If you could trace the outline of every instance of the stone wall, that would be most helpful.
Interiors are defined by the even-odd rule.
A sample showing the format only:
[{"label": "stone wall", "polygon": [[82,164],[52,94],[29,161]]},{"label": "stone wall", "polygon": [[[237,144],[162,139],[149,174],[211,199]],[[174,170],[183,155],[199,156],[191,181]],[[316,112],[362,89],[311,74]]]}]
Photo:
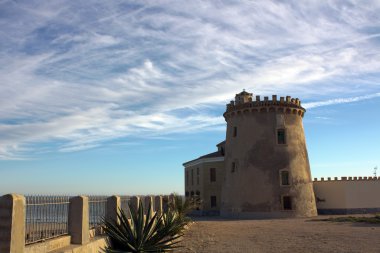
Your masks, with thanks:
[{"label": "stone wall", "polygon": [[[268,107],[264,102],[258,104],[259,108],[246,106],[246,104],[236,106],[236,111],[230,106],[228,111],[224,115],[227,123],[225,163],[225,182],[222,188],[222,206],[221,215],[229,217],[308,217],[317,215],[314,196],[302,119],[303,114],[298,113],[304,109],[299,107],[299,103],[292,104],[295,110],[281,106],[281,102],[277,103],[278,108],[272,107],[268,101]],[[289,170],[290,186],[280,186],[280,170]],[[286,144],[277,144],[277,129],[285,129]],[[282,200],[285,195],[292,198],[292,210],[284,210]],[[232,169],[234,163],[236,168]]]},{"label": "stone wall", "polygon": [[[50,234],[46,237],[44,237],[33,243],[26,245],[25,235],[26,219],[26,202],[24,196],[15,194],[8,194],[0,197],[0,253],[55,253],[62,253],[81,252],[86,253],[99,252],[106,245],[105,237],[94,236],[95,232],[94,229],[90,230],[89,225],[89,199],[85,196],[70,197],[68,216],[68,234],[56,235],[52,239]],[[151,204],[151,212],[155,211],[162,212],[162,208],[165,207],[162,200],[174,201],[173,196],[149,196],[139,197],[135,196],[130,198],[131,204],[137,207],[140,199],[146,209]],[[121,207],[120,196],[112,196],[107,198],[105,219],[117,221],[117,216]],[[42,231],[46,233],[46,224],[41,224]],[[39,212],[38,215],[48,215],[45,217],[50,217],[49,214]],[[32,228],[36,231],[41,231],[36,228]],[[41,216],[36,217],[43,218]]]},{"label": "stone wall", "polygon": [[333,179],[329,178],[314,179],[313,185],[319,214],[343,214],[366,213],[371,213],[380,212],[380,177],[342,177],[339,181],[337,177]]}]

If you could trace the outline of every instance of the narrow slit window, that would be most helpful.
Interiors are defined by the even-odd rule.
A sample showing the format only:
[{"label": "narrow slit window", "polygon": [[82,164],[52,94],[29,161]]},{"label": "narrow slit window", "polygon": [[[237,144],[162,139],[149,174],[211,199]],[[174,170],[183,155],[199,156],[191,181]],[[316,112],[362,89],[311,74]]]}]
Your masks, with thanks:
[{"label": "narrow slit window", "polygon": [[217,205],[216,200],[216,196],[211,196],[211,200],[210,198],[211,202],[211,208],[218,206]]},{"label": "narrow slit window", "polygon": [[231,167],[231,173],[234,173],[236,168],[236,163],[234,162],[232,162]]},{"label": "narrow slit window", "polygon": [[290,185],[289,176],[289,171],[281,171],[281,185],[288,186],[286,185]]},{"label": "narrow slit window", "polygon": [[292,204],[291,197],[289,196],[283,196],[283,209],[286,210],[292,210]]},{"label": "narrow slit window", "polygon": [[197,185],[199,185],[200,177],[199,168],[197,168]]},{"label": "narrow slit window", "polygon": [[277,132],[277,143],[280,144],[286,144],[286,142],[285,129],[278,129]]},{"label": "narrow slit window", "polygon": [[237,135],[237,127],[234,127],[233,132],[233,137],[236,137]]},{"label": "narrow slit window", "polygon": [[210,168],[210,182],[216,182],[216,169],[214,168]]}]

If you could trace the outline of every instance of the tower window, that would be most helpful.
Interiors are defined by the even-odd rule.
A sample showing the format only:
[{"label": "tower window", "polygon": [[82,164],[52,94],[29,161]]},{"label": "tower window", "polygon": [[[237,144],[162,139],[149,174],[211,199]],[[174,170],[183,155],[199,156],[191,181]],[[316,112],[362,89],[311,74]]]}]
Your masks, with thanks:
[{"label": "tower window", "polygon": [[210,168],[210,182],[216,182],[216,169],[214,168]]},{"label": "tower window", "polygon": [[233,132],[233,137],[236,137],[237,135],[237,127],[234,127]]},{"label": "tower window", "polygon": [[277,144],[286,144],[286,142],[285,129],[278,129],[277,132]]},{"label": "tower window", "polygon": [[234,162],[232,162],[231,167],[231,173],[234,173],[236,169],[236,163]]},{"label": "tower window", "polygon": [[211,208],[218,206],[217,205],[216,200],[216,196],[212,196],[210,197],[211,203]]},{"label": "tower window", "polygon": [[280,172],[281,181],[281,185],[286,186],[290,185],[289,175],[289,171],[284,170]]},{"label": "tower window", "polygon": [[200,177],[199,172],[199,168],[197,168],[197,185],[199,185]]},{"label": "tower window", "polygon": [[291,197],[289,196],[283,196],[282,198],[283,210],[292,210],[292,204]]}]

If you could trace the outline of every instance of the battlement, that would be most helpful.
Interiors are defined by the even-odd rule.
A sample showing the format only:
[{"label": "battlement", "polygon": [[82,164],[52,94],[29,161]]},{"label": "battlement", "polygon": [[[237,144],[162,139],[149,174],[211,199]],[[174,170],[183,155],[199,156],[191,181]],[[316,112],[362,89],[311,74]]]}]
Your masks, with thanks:
[{"label": "battlement", "polygon": [[320,182],[337,181],[371,181],[380,180],[380,177],[341,177],[340,179],[337,177],[332,178],[330,177],[326,177],[328,178],[321,177],[320,179],[316,178],[314,178],[313,182]]},{"label": "battlement", "polygon": [[302,117],[303,117],[306,110],[301,106],[301,101],[297,98],[291,98],[291,96],[281,97],[278,100],[277,95],[272,95],[271,101],[268,96],[264,96],[262,101],[259,95],[255,96],[254,100],[252,96],[245,95],[244,99],[241,98],[241,94],[237,94],[235,101],[231,101],[227,106],[226,111],[224,114],[225,117],[236,113],[238,114],[242,112],[273,112],[273,111],[291,114],[297,114]]}]

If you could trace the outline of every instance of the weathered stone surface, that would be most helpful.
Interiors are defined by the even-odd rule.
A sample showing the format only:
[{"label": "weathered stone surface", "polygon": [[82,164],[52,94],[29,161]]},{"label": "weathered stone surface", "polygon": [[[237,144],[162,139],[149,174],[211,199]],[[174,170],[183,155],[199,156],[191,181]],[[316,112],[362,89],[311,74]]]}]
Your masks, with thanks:
[{"label": "weathered stone surface", "polygon": [[79,196],[70,198],[69,210],[69,214],[68,225],[69,233],[71,236],[71,244],[84,244],[88,243],[90,238],[89,229],[89,210],[88,197],[84,196]]},{"label": "weathered stone surface", "polygon": [[115,221],[119,224],[119,220],[118,216],[120,213],[121,204],[121,200],[119,196],[112,196],[107,198],[107,205],[106,216],[106,220],[110,221],[111,222]]},{"label": "weathered stone surface", "polygon": [[0,229],[0,252],[13,253],[20,253],[24,252],[25,246],[25,197],[21,195],[15,194],[8,194],[0,197],[0,220],[1,224]]},{"label": "weathered stone surface", "polygon": [[140,197],[136,196],[134,196],[130,198],[130,204],[133,209],[138,210],[140,202]]},{"label": "weathered stone surface", "polygon": [[[228,111],[224,114],[227,124],[225,162],[225,180],[222,186],[222,202],[221,215],[228,216],[248,217],[252,216],[279,217],[308,217],[317,215],[308,157],[302,121],[304,109],[298,106],[298,101],[292,101],[289,96],[286,100],[291,103],[291,108],[287,103],[283,108],[275,101],[270,101],[266,104],[253,104],[249,102],[252,108],[239,101],[247,101],[251,99],[236,99],[236,105],[230,105]],[[281,185],[280,171],[289,171],[290,184],[286,186]],[[278,128],[285,129],[285,136],[286,144],[277,144],[277,132]],[[282,200],[283,196],[290,196],[292,210],[284,210]],[[232,163],[238,164],[233,173],[230,168]],[[240,111],[240,107],[246,109]]]}]

